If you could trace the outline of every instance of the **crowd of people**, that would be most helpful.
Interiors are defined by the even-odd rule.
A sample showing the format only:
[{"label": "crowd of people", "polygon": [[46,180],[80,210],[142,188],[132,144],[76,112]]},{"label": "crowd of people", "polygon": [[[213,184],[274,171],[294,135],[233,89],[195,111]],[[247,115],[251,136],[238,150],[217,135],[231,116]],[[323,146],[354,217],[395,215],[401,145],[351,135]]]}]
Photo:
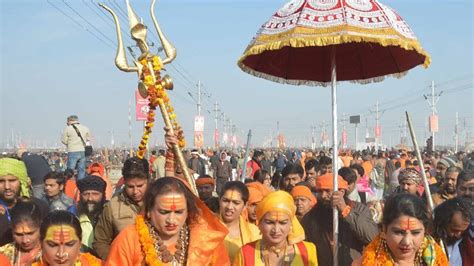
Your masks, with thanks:
[{"label": "crowd of people", "polygon": [[[183,177],[183,170],[171,149],[177,138],[168,132],[165,139],[168,149],[153,151],[148,159],[129,156],[122,165],[122,178],[113,185],[101,162],[91,162],[81,175],[78,160],[83,154],[72,155],[76,163],[67,163],[66,170],[53,169],[44,157],[21,149],[14,155],[5,155],[0,160],[0,265],[277,265],[334,265],[335,259],[338,265],[474,265],[474,154],[423,153],[423,164],[419,163],[413,153],[406,150],[376,151],[341,151],[337,161],[338,190],[334,192],[333,161],[325,151],[301,150],[251,150],[249,158],[244,158],[243,153],[224,149],[204,153],[198,150],[185,151],[186,166],[195,179],[197,194]],[[333,221],[334,209],[338,214],[338,234],[335,240]],[[429,187],[424,187],[422,172],[426,174]],[[430,209],[429,196],[435,205]]]}]

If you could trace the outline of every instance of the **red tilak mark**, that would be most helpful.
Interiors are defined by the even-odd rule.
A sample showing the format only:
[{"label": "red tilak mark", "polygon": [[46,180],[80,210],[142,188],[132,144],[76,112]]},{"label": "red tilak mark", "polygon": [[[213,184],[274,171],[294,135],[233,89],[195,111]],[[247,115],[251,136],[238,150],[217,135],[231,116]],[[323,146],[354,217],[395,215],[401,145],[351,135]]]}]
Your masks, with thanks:
[{"label": "red tilak mark", "polygon": [[172,197],[172,203],[170,207],[172,211],[175,211],[177,209],[175,201],[176,197]]},{"label": "red tilak mark", "polygon": [[70,233],[67,229],[67,231],[64,230],[62,226],[61,226],[59,231],[57,230],[55,231],[53,235],[53,239],[61,244],[63,244],[68,240],[70,239]]},{"label": "red tilak mark", "polygon": [[414,229],[415,226],[416,228],[416,221],[410,218],[405,219],[407,220],[401,221],[401,228],[406,231],[409,231]]}]

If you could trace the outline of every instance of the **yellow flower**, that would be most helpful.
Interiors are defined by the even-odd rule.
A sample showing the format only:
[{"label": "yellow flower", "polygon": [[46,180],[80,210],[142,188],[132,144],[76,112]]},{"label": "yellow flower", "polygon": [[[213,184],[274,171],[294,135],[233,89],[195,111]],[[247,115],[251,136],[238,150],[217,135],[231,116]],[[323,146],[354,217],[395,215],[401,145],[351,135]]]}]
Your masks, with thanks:
[{"label": "yellow flower", "polygon": [[153,77],[149,75],[147,75],[146,77],[145,75],[144,83],[147,87],[152,86],[154,84],[153,79]]},{"label": "yellow flower", "polygon": [[147,226],[145,223],[144,218],[142,215],[137,215],[135,223],[135,227],[139,236],[139,241],[145,254],[145,261],[147,265],[154,266],[158,266],[163,265],[160,261],[157,253],[154,246],[154,242],[151,236]]},{"label": "yellow flower", "polygon": [[160,71],[162,69],[163,65],[162,61],[161,60],[158,56],[154,56],[153,59],[153,69],[156,71]]}]

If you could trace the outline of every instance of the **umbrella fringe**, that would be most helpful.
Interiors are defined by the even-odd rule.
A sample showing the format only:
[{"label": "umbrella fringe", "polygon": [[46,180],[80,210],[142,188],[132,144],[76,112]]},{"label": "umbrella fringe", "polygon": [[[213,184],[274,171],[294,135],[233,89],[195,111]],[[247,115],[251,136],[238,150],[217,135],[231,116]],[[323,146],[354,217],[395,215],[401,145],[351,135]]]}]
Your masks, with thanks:
[{"label": "umbrella fringe", "polygon": [[[254,70],[239,61],[238,66],[245,72],[256,77],[266,79],[275,82],[283,84],[295,85],[299,86],[303,85],[308,86],[314,86],[327,87],[331,86],[331,81],[325,82],[309,80],[301,80],[287,79],[280,77],[275,76],[265,73]],[[363,84],[375,83],[383,81],[385,78],[389,77],[400,78],[406,75],[409,71],[405,71],[400,73],[395,73],[382,76],[365,79],[350,80],[348,81],[352,83]],[[339,83],[340,81],[336,82]]]},{"label": "umbrella fringe", "polygon": [[[424,56],[424,60],[423,67],[427,69],[431,62],[431,59],[427,52],[424,50],[416,39],[412,40],[408,40],[400,38],[382,38],[375,36],[348,35],[326,36],[298,36],[290,35],[281,39],[277,36],[265,35],[267,36],[261,36],[253,40],[239,60],[239,64],[249,56],[253,55],[257,55],[267,51],[282,49],[284,47],[303,48],[305,47],[334,45],[357,42],[356,43],[364,42],[378,44],[385,47],[392,46],[396,46],[408,50],[414,50],[421,55]],[[260,40],[264,38],[264,42]]]}]

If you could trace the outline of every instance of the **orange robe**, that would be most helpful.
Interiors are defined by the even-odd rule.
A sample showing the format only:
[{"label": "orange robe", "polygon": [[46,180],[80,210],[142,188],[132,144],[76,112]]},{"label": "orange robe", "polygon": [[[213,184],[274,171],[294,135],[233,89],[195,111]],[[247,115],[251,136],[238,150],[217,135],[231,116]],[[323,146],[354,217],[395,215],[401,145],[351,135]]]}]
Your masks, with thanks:
[{"label": "orange robe", "polygon": [[11,264],[8,257],[4,255],[1,252],[0,255],[0,265],[10,266]]},{"label": "orange robe", "polygon": [[77,187],[76,182],[76,181],[71,178],[72,179],[68,179],[65,184],[64,192],[69,198],[73,199],[74,203],[78,202],[80,199],[80,193]]},{"label": "orange robe", "polygon": [[105,168],[102,164],[98,163],[94,163],[89,166],[88,173],[91,175],[93,175],[101,177],[106,184],[105,195],[106,200],[110,200],[112,196],[113,192],[113,185],[110,179],[105,173]]},{"label": "orange robe", "polygon": [[[230,263],[224,243],[224,239],[228,232],[225,226],[219,220],[201,201],[197,200],[196,204],[202,213],[196,218],[197,222],[192,222],[189,226],[190,233],[189,238],[187,261],[188,265],[199,266],[216,265],[229,266]],[[109,254],[107,258],[106,265],[111,266],[120,266],[124,265],[135,266],[142,266],[145,262],[145,257],[142,251],[142,247],[135,223],[125,228],[115,239],[112,243]]]},{"label": "orange robe", "polygon": [[[100,266],[105,265],[102,260],[101,260],[89,253],[80,253],[79,257],[80,265],[83,266]],[[36,262],[31,265],[33,266],[43,266],[44,264],[41,260],[40,262]],[[0,264],[0,265],[4,265],[2,264]],[[73,264],[76,265],[78,264]]]},{"label": "orange robe", "polygon": [[363,168],[366,176],[370,176],[369,175],[373,168],[371,161],[364,161],[361,165]]}]

